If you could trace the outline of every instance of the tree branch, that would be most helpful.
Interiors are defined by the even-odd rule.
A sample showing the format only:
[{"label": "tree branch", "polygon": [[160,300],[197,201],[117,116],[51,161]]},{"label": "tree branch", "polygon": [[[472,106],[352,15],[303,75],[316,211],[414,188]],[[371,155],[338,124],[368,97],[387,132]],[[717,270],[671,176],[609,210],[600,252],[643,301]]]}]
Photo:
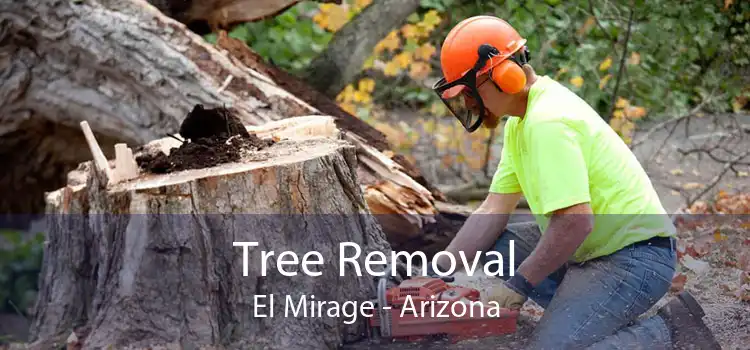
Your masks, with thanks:
[{"label": "tree branch", "polygon": [[631,3],[630,10],[630,14],[624,44],[623,52],[621,58],[618,72],[610,105],[610,111],[604,119],[608,121],[614,111],[617,95],[619,88],[620,82],[625,68],[628,49],[628,45],[632,29],[633,18],[635,13],[635,6]]},{"label": "tree branch", "polygon": [[331,97],[337,94],[360,72],[363,64],[379,41],[397,26],[405,21],[407,17],[416,11],[420,2],[416,0],[375,0],[353,19],[341,28],[334,36],[324,51],[313,60],[306,69],[308,73],[302,78],[311,86]]},{"label": "tree branch", "polygon": [[687,206],[689,208],[698,200],[716,186],[724,175],[731,169],[736,165],[743,159],[749,155],[750,155],[750,150],[747,150],[735,157],[724,165],[721,172],[714,177],[704,190],[688,201]]}]

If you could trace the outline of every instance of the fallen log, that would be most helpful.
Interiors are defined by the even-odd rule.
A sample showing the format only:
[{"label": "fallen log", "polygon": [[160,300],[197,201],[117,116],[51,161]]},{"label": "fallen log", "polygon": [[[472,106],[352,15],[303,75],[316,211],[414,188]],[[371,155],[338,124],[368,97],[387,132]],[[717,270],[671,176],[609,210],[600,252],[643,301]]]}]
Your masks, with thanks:
[{"label": "fallen log", "polygon": [[340,109],[333,101],[293,77],[250,57],[251,53],[244,44],[231,46],[231,41],[220,39],[218,48],[205,42],[182,24],[165,16],[143,0],[95,0],[62,2],[51,0],[0,2],[0,40],[7,44],[3,48],[6,59],[0,61],[5,80],[0,92],[0,157],[17,166],[0,175],[0,192],[24,194],[19,196],[6,196],[0,199],[0,214],[13,217],[44,213],[44,193],[67,185],[66,174],[90,158],[86,140],[77,128],[81,121],[87,121],[108,158],[115,158],[114,144],[123,143],[133,148],[177,131],[183,117],[197,104],[212,107],[229,106],[246,126],[256,126],[293,117],[316,115],[331,115],[343,138],[357,146],[357,172],[368,206],[374,209],[395,249],[406,239],[414,243],[430,232],[430,227],[439,223],[435,202],[443,196],[425,180],[414,165],[392,153],[384,135],[364,122]]},{"label": "fallen log", "polygon": [[[356,147],[338,138],[331,118],[317,116],[290,119],[215,140],[230,146],[220,154],[238,151],[239,158],[218,164],[208,163],[217,154],[204,138],[182,142],[171,138],[155,139],[135,154],[142,166],[132,179],[109,178],[106,169],[117,175],[119,163],[111,159],[103,169],[91,162],[81,163],[68,185],[47,195],[49,225],[38,301],[31,331],[32,348],[47,349],[75,329],[75,339],[82,349],[141,347],[178,343],[183,349],[217,345],[226,348],[305,349],[333,348],[365,336],[364,308],[355,323],[341,312],[334,317],[329,309],[356,302],[359,306],[375,297],[372,276],[363,271],[359,277],[354,269],[339,274],[340,242],[352,242],[362,249],[357,261],[362,268],[365,255],[372,251],[391,252],[384,233],[369,211],[357,179]],[[321,274],[313,277],[298,266],[283,266],[284,271],[298,273],[289,277],[276,268],[284,251],[295,253],[300,262],[312,251],[320,254],[311,270]],[[295,309],[302,297],[327,302],[322,316],[293,317],[286,299],[288,295]],[[162,153],[173,167],[155,175],[145,159]],[[249,248],[245,262],[243,247],[233,246],[234,242],[257,242],[257,246]],[[276,252],[266,264],[261,252]],[[259,298],[255,295],[274,296],[274,307],[269,306],[270,297]],[[176,170],[180,163],[189,168]],[[350,250],[347,257],[356,255]]]},{"label": "fallen log", "polygon": [[[218,29],[228,29],[238,24],[257,21],[273,17],[299,3],[299,0],[173,0],[147,0],[153,5],[168,16],[173,18],[185,24],[199,34],[207,34]],[[343,0],[318,0],[316,2],[341,4]]]},{"label": "fallen log", "polygon": [[[490,181],[477,181],[455,186],[441,188],[442,193],[449,199],[458,203],[465,203],[475,201],[483,201],[487,197],[491,183]],[[522,195],[516,208],[530,209],[528,202]]]}]

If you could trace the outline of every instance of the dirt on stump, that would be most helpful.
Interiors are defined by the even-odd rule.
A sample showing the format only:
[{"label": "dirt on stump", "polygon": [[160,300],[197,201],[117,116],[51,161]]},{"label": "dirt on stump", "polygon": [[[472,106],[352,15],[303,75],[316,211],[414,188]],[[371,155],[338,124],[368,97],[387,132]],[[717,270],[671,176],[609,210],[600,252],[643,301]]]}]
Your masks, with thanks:
[{"label": "dirt on stump", "polygon": [[225,108],[205,109],[203,105],[198,104],[187,116],[180,127],[179,133],[185,140],[180,147],[171,149],[168,157],[163,153],[142,155],[136,158],[137,164],[148,172],[162,174],[185,170],[206,168],[240,160],[243,152],[260,150],[269,147],[275,143],[270,139],[260,139],[256,135],[248,133],[244,125],[230,110]]}]

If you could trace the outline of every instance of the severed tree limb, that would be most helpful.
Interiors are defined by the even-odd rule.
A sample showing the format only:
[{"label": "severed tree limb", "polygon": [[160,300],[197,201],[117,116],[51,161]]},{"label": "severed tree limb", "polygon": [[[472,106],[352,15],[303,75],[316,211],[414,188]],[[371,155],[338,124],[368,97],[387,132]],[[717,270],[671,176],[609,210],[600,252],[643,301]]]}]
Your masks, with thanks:
[{"label": "severed tree limb", "polygon": [[[472,201],[483,201],[488,195],[488,189],[490,185],[490,181],[477,181],[457,186],[447,187],[442,189],[448,199],[460,203],[466,203]],[[529,209],[529,204],[523,196],[519,201],[518,208]]]},{"label": "severed tree limb", "polygon": [[[300,0],[147,0],[166,15],[175,19],[187,25],[198,34],[206,34],[221,29],[228,29],[239,23],[258,21],[276,16],[301,2]],[[317,0],[317,2],[342,4],[342,0]]]}]

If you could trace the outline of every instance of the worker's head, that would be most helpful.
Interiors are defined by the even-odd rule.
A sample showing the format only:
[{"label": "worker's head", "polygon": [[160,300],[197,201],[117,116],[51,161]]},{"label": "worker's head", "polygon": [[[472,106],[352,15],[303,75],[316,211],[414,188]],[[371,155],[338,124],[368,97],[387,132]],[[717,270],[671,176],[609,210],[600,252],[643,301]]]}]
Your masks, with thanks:
[{"label": "worker's head", "polygon": [[507,115],[513,115],[525,108],[525,96],[528,92],[528,83],[534,72],[528,64],[528,51],[525,40],[506,21],[492,16],[476,16],[464,20],[458,24],[449,32],[442,46],[440,56],[443,78],[432,87],[453,114],[470,133],[484,123],[487,127],[493,128],[497,126],[501,117]]}]

